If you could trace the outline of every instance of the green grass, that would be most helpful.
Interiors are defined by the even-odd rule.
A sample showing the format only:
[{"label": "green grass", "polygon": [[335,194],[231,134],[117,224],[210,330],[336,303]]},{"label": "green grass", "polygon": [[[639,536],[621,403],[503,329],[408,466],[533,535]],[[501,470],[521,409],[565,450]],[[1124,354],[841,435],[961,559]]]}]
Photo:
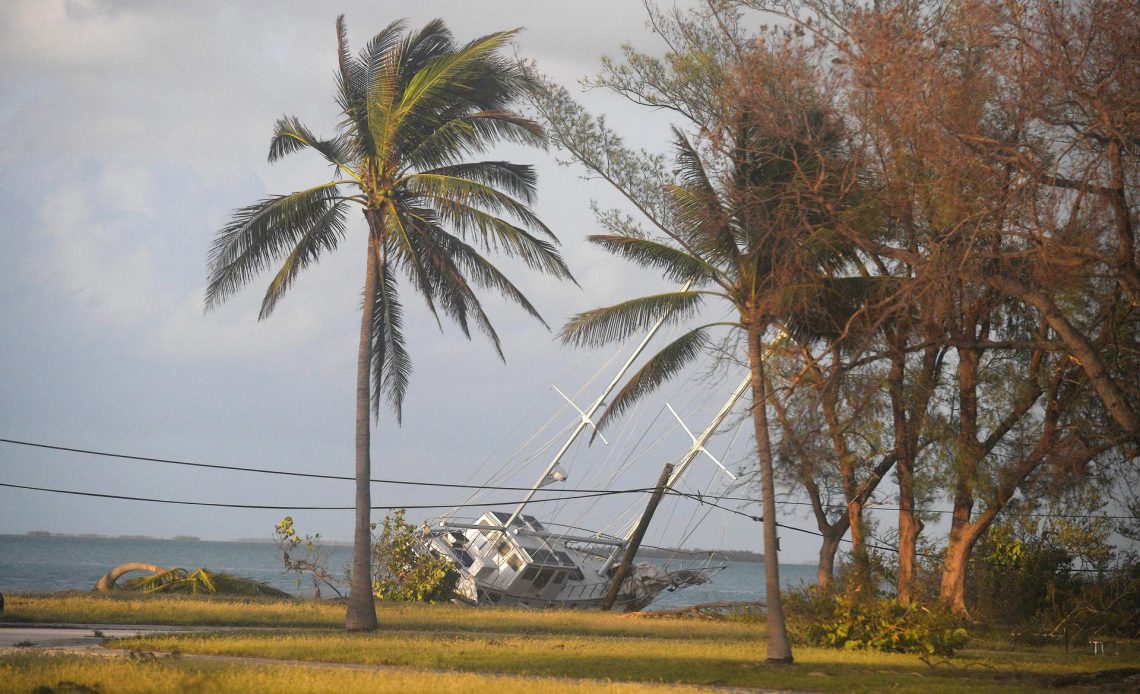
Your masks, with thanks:
[{"label": "green grass", "polygon": [[764,645],[755,626],[747,637],[731,639],[708,638],[704,623],[685,622],[692,637],[649,635],[598,636],[594,633],[508,634],[501,631],[440,634],[438,630],[421,632],[405,629],[367,634],[349,634],[341,632],[243,632],[149,636],[124,640],[114,645],[125,649],[373,665],[388,665],[482,673],[586,678],[635,682],[655,682],[828,691],[874,691],[902,687],[909,691],[950,692],[1004,692],[1037,691],[1058,676],[1136,664],[1132,657],[1091,657],[1083,655],[1044,659],[1033,654],[999,655],[972,654],[931,665],[914,656],[800,647],[796,651],[796,664],[790,667],[763,665]]},{"label": "green grass", "polygon": [[85,624],[135,624],[302,627],[334,627],[343,624],[344,607],[331,602],[325,602],[260,598],[226,598],[204,595],[169,595],[126,593],[69,592],[52,594],[7,595],[5,612],[0,613],[0,622],[76,623]]},{"label": "green grass", "polygon": [[[74,623],[87,624],[148,624],[241,627],[287,627],[340,628],[343,624],[345,605],[329,601],[224,598],[216,596],[63,593],[48,595],[9,595],[6,611],[0,614],[0,622]],[[449,605],[430,606],[401,603],[382,603],[377,607],[380,630],[404,629],[447,632],[550,633],[594,634],[600,636],[692,636],[692,622],[672,619],[631,619],[618,614],[591,612],[474,608]],[[704,622],[697,638],[721,639],[743,637],[757,632],[755,624],[726,622]]]},{"label": "green grass", "polygon": [[[18,683],[4,689],[19,691],[66,681],[98,683],[104,692],[205,690],[240,691],[469,690],[471,685],[530,691],[595,691],[601,681],[629,683],[616,691],[651,691],[660,683],[853,692],[898,688],[919,692],[1002,692],[1039,691],[1064,676],[1138,665],[1135,645],[1119,655],[1091,656],[1084,648],[1067,655],[1056,647],[1009,652],[1001,641],[985,641],[951,661],[925,662],[916,656],[798,647],[794,666],[765,665],[762,622],[670,618],[648,619],[593,612],[539,611],[412,605],[382,605],[378,611],[381,630],[367,635],[341,632],[343,605],[305,601],[248,600],[187,596],[112,596],[69,594],[60,596],[11,596],[4,621],[77,622],[88,624],[162,624],[241,627],[237,630],[144,636],[108,644],[123,651],[178,653],[184,657],[128,660],[53,658],[22,653],[0,657],[0,682]],[[201,659],[190,654],[279,660],[283,663]]]},{"label": "green grass", "polygon": [[481,691],[586,694],[599,691],[626,694],[641,692],[697,692],[695,688],[677,688],[661,685],[570,681],[553,678],[527,678],[456,673],[422,672],[386,669],[378,670],[331,668],[298,664],[257,664],[204,662],[184,658],[134,659],[113,659],[102,656],[21,655],[0,658],[0,690],[7,692],[58,692],[62,694],[120,693],[125,694],[156,694],[192,692],[282,692],[344,694],[348,692],[430,692],[442,694],[468,694]]}]

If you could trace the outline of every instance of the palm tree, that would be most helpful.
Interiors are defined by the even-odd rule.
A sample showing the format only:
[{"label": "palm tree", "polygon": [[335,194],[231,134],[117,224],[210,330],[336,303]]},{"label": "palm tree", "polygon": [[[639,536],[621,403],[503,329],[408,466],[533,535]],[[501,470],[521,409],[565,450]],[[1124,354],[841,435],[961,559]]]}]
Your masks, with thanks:
[{"label": "palm tree", "polygon": [[851,255],[851,246],[833,231],[841,190],[827,190],[843,178],[831,158],[842,146],[824,113],[815,108],[794,119],[795,128],[775,132],[757,123],[754,116],[742,111],[726,127],[721,147],[726,163],[718,169],[706,160],[715,143],[702,150],[678,130],[674,131],[678,182],[668,188],[671,218],[661,229],[666,236],[654,240],[635,233],[591,236],[589,240],[639,265],[660,271],[671,281],[690,283],[686,289],[643,297],[576,315],[562,329],[563,341],[594,346],[628,337],[664,315],[674,324],[694,318],[708,300],[721,300],[731,308],[736,320],[704,324],[689,330],[659,351],[627,382],[600,419],[599,427],[674,375],[703,353],[719,327],[739,331],[746,342],[753,400],[752,410],[761,482],[767,613],[767,660],[777,663],[793,661],[780,598],[772,450],[767,411],[770,387],[764,358],[773,330],[784,330],[799,338],[835,334],[852,304],[852,282],[837,276]]},{"label": "palm tree", "polygon": [[543,134],[539,125],[508,110],[530,85],[515,63],[498,54],[516,31],[490,34],[459,46],[441,20],[432,21],[417,32],[405,32],[403,21],[394,22],[372,38],[358,56],[350,55],[343,15],[337,19],[338,58],[337,99],[343,117],[332,139],[320,139],[293,116],[278,119],[269,149],[270,162],[302,149],[315,149],[332,169],[330,180],[287,195],[272,196],[237,211],[218,233],[210,251],[206,309],[214,308],[265,269],[278,267],[261,304],[260,319],[267,318],[300,272],[336,248],[346,238],[348,209],[358,205],[366,221],[366,260],[357,364],[354,556],[345,625],[350,631],[376,628],[370,561],[370,416],[377,416],[382,396],[393,409],[398,420],[412,367],[403,334],[404,315],[396,277],[401,274],[425,300],[437,323],[441,312],[455,322],[469,339],[472,321],[502,355],[499,339],[475,292],[476,288],[496,291],[542,322],[540,315],[522,293],[482,255],[492,249],[521,259],[530,268],[562,278],[573,279],[556,248],[557,238],[531,211],[536,179],[531,167],[503,161],[466,161],[500,141],[542,146]]}]

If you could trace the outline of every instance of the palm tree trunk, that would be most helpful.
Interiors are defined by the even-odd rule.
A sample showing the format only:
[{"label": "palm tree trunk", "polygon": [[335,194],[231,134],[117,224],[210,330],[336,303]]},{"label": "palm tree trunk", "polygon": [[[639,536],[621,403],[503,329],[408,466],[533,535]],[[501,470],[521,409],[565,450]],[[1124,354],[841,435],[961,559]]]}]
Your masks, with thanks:
[{"label": "palm tree trunk", "polygon": [[763,361],[762,327],[753,322],[748,327],[749,358],[753,396],[753,417],[758,450],[761,481],[767,617],[767,661],[779,663],[791,663],[793,659],[790,643],[788,639],[780,594],[773,461],[767,416],[766,380]]},{"label": "palm tree trunk", "polygon": [[355,524],[351,578],[344,627],[350,631],[365,631],[377,629],[377,622],[371,577],[370,456],[370,387],[372,352],[373,299],[378,285],[377,249],[378,237],[375,232],[374,217],[366,210],[370,228],[363,295],[362,318],[358,354],[356,401],[355,464]]}]

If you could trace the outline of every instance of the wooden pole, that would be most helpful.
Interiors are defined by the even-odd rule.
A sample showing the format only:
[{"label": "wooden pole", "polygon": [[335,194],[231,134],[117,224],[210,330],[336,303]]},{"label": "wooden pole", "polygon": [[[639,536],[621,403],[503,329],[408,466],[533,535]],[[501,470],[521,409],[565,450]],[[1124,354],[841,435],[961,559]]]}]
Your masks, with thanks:
[{"label": "wooden pole", "polygon": [[675,467],[670,463],[665,465],[655,489],[637,526],[624,555],[611,580],[610,586],[601,608],[607,611],[612,609],[623,581],[639,548],[650,521],[665,491],[670,477]]}]

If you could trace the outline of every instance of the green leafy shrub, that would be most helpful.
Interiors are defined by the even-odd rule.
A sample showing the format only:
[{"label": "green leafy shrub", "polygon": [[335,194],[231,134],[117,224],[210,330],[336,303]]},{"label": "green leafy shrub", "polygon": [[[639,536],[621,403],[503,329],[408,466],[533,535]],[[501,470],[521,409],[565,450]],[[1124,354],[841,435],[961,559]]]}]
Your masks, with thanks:
[{"label": "green leafy shrub", "polygon": [[304,576],[308,574],[311,579],[314,597],[320,600],[322,596],[322,586],[330,588],[339,597],[344,597],[340,588],[348,583],[344,576],[336,574],[328,568],[333,551],[322,546],[322,537],[320,533],[301,536],[296,529],[291,516],[287,516],[274,526],[274,542],[277,548],[282,554],[282,559],[286,572],[297,574],[296,585],[300,591]]},{"label": "green leafy shrub", "polygon": [[404,520],[405,510],[400,509],[384,517],[378,537],[374,533],[373,550],[373,560],[375,567],[374,593],[379,598],[392,601],[431,602],[445,601],[453,598],[460,576],[452,562],[431,552],[419,537],[416,527]]},{"label": "green leafy shrub", "polygon": [[1109,541],[1112,527],[1105,518],[1052,518],[1044,521],[1028,515],[1009,519],[994,525],[974,550],[967,589],[974,617],[1029,635],[1063,635],[1078,639],[1100,637],[1135,638],[1140,632],[1140,556],[1116,550]]},{"label": "green leafy shrub", "polygon": [[794,639],[802,644],[836,648],[951,656],[968,642],[968,633],[959,620],[946,612],[900,603],[892,598],[856,596],[832,592],[811,586],[789,593],[786,598],[790,629]]}]

